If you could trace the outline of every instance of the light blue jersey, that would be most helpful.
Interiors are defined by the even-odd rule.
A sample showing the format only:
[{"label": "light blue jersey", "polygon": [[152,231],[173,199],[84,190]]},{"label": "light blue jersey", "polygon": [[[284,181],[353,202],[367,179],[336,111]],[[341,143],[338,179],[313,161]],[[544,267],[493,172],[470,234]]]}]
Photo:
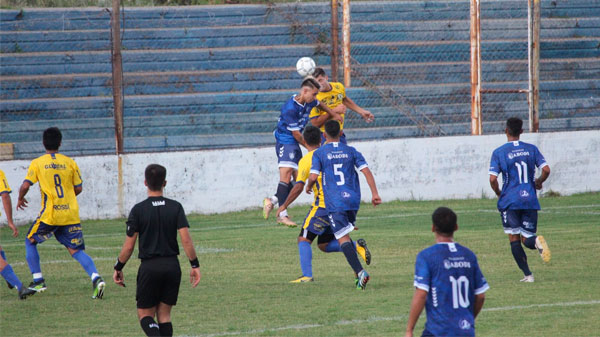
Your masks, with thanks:
[{"label": "light blue jersey", "polygon": [[536,167],[541,168],[547,165],[546,161],[536,146],[531,144],[519,141],[513,141],[502,145],[493,152],[489,170],[489,174],[497,176],[502,173],[503,185],[497,206],[500,211],[510,210],[527,209],[540,210],[540,205],[536,194],[535,183],[535,173]]},{"label": "light blue jersey", "polygon": [[298,103],[295,99],[296,95],[294,95],[283,105],[276,129],[274,133],[276,139],[279,144],[298,144],[292,133],[294,130],[302,133],[309,119],[309,114],[312,109],[321,103],[317,100],[303,104]]},{"label": "light blue jersey", "polygon": [[438,243],[423,250],[417,255],[415,267],[414,286],[427,292],[426,310],[427,318],[423,335],[442,336],[475,336],[474,309],[475,295],[481,294],[488,290],[489,286],[480,269],[475,254],[467,248],[459,244],[453,243]]},{"label": "light blue jersey", "polygon": [[322,173],[323,189],[326,207],[329,212],[341,212],[355,210],[359,209],[361,198],[358,171],[368,167],[363,155],[354,148],[345,144],[335,142],[326,144],[315,151],[313,157],[311,169],[311,173],[317,174]]}]

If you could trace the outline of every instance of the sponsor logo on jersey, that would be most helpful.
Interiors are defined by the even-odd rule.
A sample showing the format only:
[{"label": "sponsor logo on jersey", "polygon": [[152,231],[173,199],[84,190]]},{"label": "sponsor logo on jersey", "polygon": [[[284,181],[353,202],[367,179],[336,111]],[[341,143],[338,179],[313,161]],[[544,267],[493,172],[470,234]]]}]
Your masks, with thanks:
[{"label": "sponsor logo on jersey", "polygon": [[156,207],[157,206],[163,206],[165,205],[165,201],[163,200],[159,201],[152,201],[152,205]]},{"label": "sponsor logo on jersey", "polygon": [[524,156],[528,156],[530,155],[528,151],[521,151],[523,150],[515,152],[509,153],[507,154],[508,158],[511,159],[518,157]]},{"label": "sponsor logo on jersey", "polygon": [[47,164],[43,167],[46,169],[64,170],[66,169],[66,165],[62,164],[57,164],[53,163],[51,164]]},{"label": "sponsor logo on jersey", "polygon": [[471,323],[464,319],[460,321],[459,324],[460,329],[464,330],[468,330],[471,329]]},{"label": "sponsor logo on jersey", "polygon": [[53,208],[55,210],[68,210],[70,209],[70,205],[68,204],[61,204],[57,205],[54,205]]},{"label": "sponsor logo on jersey", "polygon": [[460,268],[471,268],[471,265],[469,261],[451,261],[446,259],[443,261],[444,267],[445,269]]},{"label": "sponsor logo on jersey", "polygon": [[336,159],[340,159],[349,158],[349,155],[345,153],[328,153],[327,155],[327,159],[329,160]]},{"label": "sponsor logo on jersey", "polygon": [[520,196],[524,198],[528,197],[531,195],[525,190],[521,190],[520,192]]}]

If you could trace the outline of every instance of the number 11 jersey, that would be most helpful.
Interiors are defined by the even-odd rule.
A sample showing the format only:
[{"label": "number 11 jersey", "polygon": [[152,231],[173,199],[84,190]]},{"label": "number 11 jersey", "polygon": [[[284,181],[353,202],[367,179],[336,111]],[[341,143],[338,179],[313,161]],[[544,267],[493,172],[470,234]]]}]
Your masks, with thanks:
[{"label": "number 11 jersey", "polygon": [[511,209],[529,209],[540,210],[540,205],[536,194],[535,183],[535,173],[536,167],[541,168],[547,165],[546,160],[535,145],[530,144],[519,141],[512,141],[501,146],[493,152],[489,170],[489,174],[497,176],[502,173],[503,183],[501,193],[498,202],[498,210],[503,211]]},{"label": "number 11 jersey", "polygon": [[425,325],[425,331],[423,335],[444,336],[474,336],[475,332],[474,317],[474,310],[475,296],[488,290],[489,286],[480,269],[475,254],[467,248],[454,242],[448,243],[438,243],[423,250],[416,256],[414,286],[428,292],[426,304],[427,321]]}]

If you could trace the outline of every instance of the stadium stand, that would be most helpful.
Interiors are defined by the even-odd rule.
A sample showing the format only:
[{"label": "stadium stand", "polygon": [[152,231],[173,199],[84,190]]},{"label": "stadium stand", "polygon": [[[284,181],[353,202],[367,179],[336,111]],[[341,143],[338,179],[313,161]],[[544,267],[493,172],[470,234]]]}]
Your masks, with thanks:
[{"label": "stadium stand", "polygon": [[[329,52],[318,47],[314,37],[328,39],[328,3],[296,3],[276,5],[240,5],[192,7],[125,8],[123,15],[124,118],[125,148],[127,152],[184,150],[267,145],[274,142],[271,132],[275,126],[281,104],[296,90],[300,79],[294,68],[296,59],[309,55],[320,64],[329,64]],[[103,8],[79,9],[29,9],[0,11],[1,143],[9,143],[15,159],[30,158],[42,152],[40,132],[51,125],[61,127],[65,137],[63,151],[70,155],[115,153],[110,53],[110,14]],[[374,78],[379,86],[398,88],[419,120],[426,116],[435,123],[424,127],[442,129],[445,135],[469,134],[470,130],[469,15],[468,1],[387,2],[386,11],[376,10],[369,2],[352,2],[352,55],[358,63],[349,96],[376,115],[376,122],[367,126],[356,118],[347,120],[352,140],[421,136],[426,133],[414,125],[414,120],[391,108],[367,83]],[[546,1],[542,2],[542,32],[540,78],[540,118],[551,118],[553,123],[542,123],[541,131],[600,128],[600,0]],[[484,78],[493,78],[500,88],[526,83],[527,31],[510,23],[527,14],[520,1],[491,1],[482,4],[482,17],[489,19],[483,29],[482,57],[489,61],[484,68]],[[483,110],[495,111],[494,121],[499,121],[512,114],[526,115],[526,105],[512,100],[514,95],[496,94],[485,98]],[[501,132],[500,122],[486,122],[485,133]]]}]

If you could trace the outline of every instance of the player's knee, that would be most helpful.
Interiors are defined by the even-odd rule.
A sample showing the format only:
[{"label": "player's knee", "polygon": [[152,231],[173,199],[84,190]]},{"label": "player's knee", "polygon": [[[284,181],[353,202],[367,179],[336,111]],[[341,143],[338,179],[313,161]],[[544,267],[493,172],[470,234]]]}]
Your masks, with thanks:
[{"label": "player's knee", "polygon": [[28,245],[36,245],[37,243],[35,239],[33,238],[27,238],[26,236],[25,240],[25,244]]},{"label": "player's knee", "polygon": [[309,242],[307,243],[312,244],[312,240],[310,240],[304,237],[300,236],[298,236],[298,240],[297,241],[298,243],[303,242]]}]

